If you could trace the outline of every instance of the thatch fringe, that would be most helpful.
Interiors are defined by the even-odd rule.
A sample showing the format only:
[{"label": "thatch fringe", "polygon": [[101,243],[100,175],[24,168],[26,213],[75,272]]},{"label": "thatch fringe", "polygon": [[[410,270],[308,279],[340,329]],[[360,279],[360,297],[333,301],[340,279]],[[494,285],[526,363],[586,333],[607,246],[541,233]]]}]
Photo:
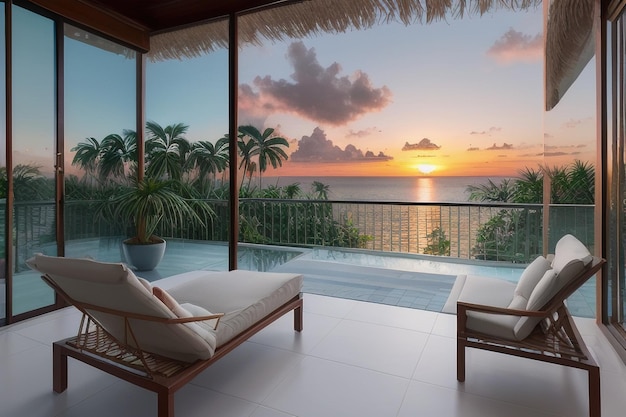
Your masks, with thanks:
[{"label": "thatch fringe", "polygon": [[553,0],[549,8],[546,43],[546,110],[550,110],[556,105],[584,68],[594,54],[594,0]]},{"label": "thatch fringe", "polygon": [[[539,7],[542,0],[309,0],[298,2],[287,2],[281,5],[263,10],[241,15],[239,19],[239,39],[241,43],[260,44],[262,40],[279,41],[288,38],[299,38],[321,33],[340,33],[353,29],[367,29],[379,23],[397,22],[407,25],[418,23],[425,23],[476,14],[481,15],[493,10],[502,9],[520,10]],[[168,32],[152,35],[148,57],[154,61],[190,58],[214,51],[228,46],[228,19],[224,19]]]}]

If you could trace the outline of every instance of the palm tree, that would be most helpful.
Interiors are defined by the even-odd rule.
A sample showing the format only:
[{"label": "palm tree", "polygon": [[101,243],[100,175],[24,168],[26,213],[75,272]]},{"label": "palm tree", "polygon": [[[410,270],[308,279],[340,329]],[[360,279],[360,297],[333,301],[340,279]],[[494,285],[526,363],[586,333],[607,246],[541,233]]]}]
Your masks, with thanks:
[{"label": "palm tree", "polygon": [[200,141],[192,144],[187,163],[192,169],[196,169],[198,173],[197,180],[201,183],[205,182],[211,174],[215,176],[216,173],[224,171],[228,165],[228,138],[219,138],[215,145],[208,141]]},{"label": "palm tree", "polygon": [[75,165],[83,169],[89,174],[96,175],[99,180],[103,181],[111,177],[123,177],[126,172],[127,163],[131,163],[131,171],[137,160],[136,133],[131,130],[123,130],[123,137],[117,134],[113,134],[107,135],[100,143],[93,137],[86,138],[86,142],[80,142],[70,150],[76,152],[72,161],[72,165]]},{"label": "palm tree", "polygon": [[137,156],[136,133],[131,130],[123,130],[123,136],[115,134],[111,134],[105,137],[101,143],[101,149],[98,168],[99,178],[104,180],[111,177],[116,178],[124,177],[126,173],[127,163],[136,164],[137,160]]},{"label": "palm tree", "polygon": [[282,147],[289,148],[289,143],[285,138],[277,136],[271,136],[274,132],[274,128],[266,128],[262,134],[256,127],[249,125],[239,126],[239,132],[250,138],[254,141],[255,145],[251,152],[252,155],[258,155],[259,179],[259,187],[261,188],[262,173],[265,172],[268,166],[268,160],[274,169],[282,165],[282,161],[288,159],[288,156]]},{"label": "palm tree", "polygon": [[593,204],[595,200],[595,173],[594,166],[588,163],[577,160],[568,168],[568,177],[569,183],[568,192],[566,195],[564,203],[579,204]]},{"label": "palm tree", "polygon": [[312,189],[315,194],[317,199],[326,200],[328,199],[329,187],[329,186],[315,180],[312,184]]},{"label": "palm tree", "polygon": [[500,184],[496,184],[490,178],[487,184],[473,185],[468,186],[467,189],[470,193],[469,200],[472,201],[508,202],[512,202],[515,194],[515,186],[512,180],[508,179],[502,180]]},{"label": "palm tree", "polygon": [[240,133],[238,142],[237,142],[241,159],[239,166],[239,170],[243,167],[244,174],[241,183],[241,187],[243,187],[245,176],[248,171],[250,165],[252,161],[253,152],[255,147],[255,142],[251,139],[245,140],[245,135],[241,134]]},{"label": "palm tree", "polygon": [[188,125],[180,123],[169,125],[163,128],[156,122],[150,121],[146,123],[146,128],[148,135],[146,142],[146,176],[153,178],[158,178],[166,176],[170,179],[181,180],[187,156],[191,149],[191,144],[184,136],[188,129]]},{"label": "palm tree", "polygon": [[[248,180],[248,189],[250,189],[252,177],[256,171],[257,170],[257,166],[256,162],[252,161],[248,164],[247,170]],[[244,177],[245,179],[245,174]]]},{"label": "palm tree", "polygon": [[285,187],[284,188],[286,198],[290,199],[294,199],[295,198],[301,193],[301,189],[300,185],[301,184],[296,182]]},{"label": "palm tree", "polygon": [[89,174],[95,174],[96,168],[97,167],[101,151],[100,144],[94,137],[88,137],[85,142],[79,142],[75,147],[71,148],[71,152],[76,152],[72,161],[72,165],[75,165],[83,169]]},{"label": "palm tree", "polygon": [[543,200],[543,172],[540,170],[536,170],[526,167],[524,170],[519,172],[520,177],[515,180],[515,186],[516,188],[514,198],[514,202],[521,203],[541,203]]},{"label": "palm tree", "polygon": [[53,182],[42,175],[40,171],[40,167],[31,165],[18,164],[13,169],[13,180],[14,196],[16,201],[46,200],[54,197],[54,189]]}]

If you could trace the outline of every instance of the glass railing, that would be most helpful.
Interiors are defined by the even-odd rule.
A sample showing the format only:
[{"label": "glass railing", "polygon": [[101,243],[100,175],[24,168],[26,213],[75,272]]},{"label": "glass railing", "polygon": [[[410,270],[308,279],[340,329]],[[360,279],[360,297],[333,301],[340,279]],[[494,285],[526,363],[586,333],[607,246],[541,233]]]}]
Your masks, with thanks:
[{"label": "glass railing", "polygon": [[[458,258],[525,263],[543,253],[543,205],[534,204],[373,202],[357,201],[261,199],[240,199],[240,242],[299,247],[317,247],[321,246],[354,248],[397,253],[438,255]],[[31,248],[55,245],[54,226],[55,218],[53,202],[24,202],[15,204],[14,246],[16,271],[23,267],[23,262],[33,254]],[[96,216],[97,201],[74,201],[65,205],[65,238],[68,242],[83,239],[128,236],[131,225],[127,222],[110,222]],[[548,241],[553,242],[566,233],[574,234],[591,249],[593,245],[594,205],[551,205],[549,218]],[[168,227],[167,223],[157,232],[161,237],[192,240],[224,242],[228,240],[228,202],[223,200],[210,200],[216,216],[204,220],[206,225],[181,228]]]}]

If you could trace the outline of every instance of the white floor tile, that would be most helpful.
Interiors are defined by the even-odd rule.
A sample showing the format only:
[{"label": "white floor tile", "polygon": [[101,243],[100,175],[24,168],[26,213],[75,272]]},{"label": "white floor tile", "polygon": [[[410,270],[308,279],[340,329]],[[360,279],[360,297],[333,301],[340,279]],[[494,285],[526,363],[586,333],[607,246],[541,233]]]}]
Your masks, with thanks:
[{"label": "white floor tile", "polygon": [[406,378],[410,378],[428,338],[427,334],[415,331],[348,320],[344,320],[336,327],[330,333],[316,348],[311,351],[311,355],[322,358],[357,366]]},{"label": "white floor tile", "polygon": [[68,362],[69,382],[68,390],[60,394],[54,393],[52,389],[52,374],[51,347],[40,346],[10,356],[0,362],[0,416],[4,417],[17,416],[55,416],[66,408],[78,403],[98,392],[115,382],[114,378],[104,374],[94,368],[72,361]]},{"label": "white floor tile", "polygon": [[214,364],[192,381],[192,383],[222,393],[230,395],[250,401],[260,403],[282,380],[288,372],[302,360],[304,356],[288,351],[253,343],[245,343]]},{"label": "white floor tile", "polygon": [[545,411],[570,417],[579,416],[583,417],[588,415],[588,374],[583,370],[490,352],[473,349],[468,349],[466,364],[466,380],[463,386],[464,391],[481,396],[532,408],[537,408]]},{"label": "white floor tile", "polygon": [[301,353],[308,353],[339,324],[340,319],[323,315],[315,314],[305,311],[303,317],[303,332],[298,332],[294,331],[293,324],[293,315],[289,314],[284,316],[252,337],[249,341]]},{"label": "white floor tile", "polygon": [[362,302],[358,302],[345,318],[349,319],[368,322],[381,325],[413,330],[426,333],[430,333],[433,327],[438,314],[434,312],[409,308],[397,307],[381,304]]},{"label": "white floor tile", "polygon": [[2,355],[10,355],[30,349],[40,346],[43,344],[30,338],[23,336],[16,332],[11,331],[7,332],[0,333],[0,351]]},{"label": "white floor tile", "polygon": [[456,315],[441,313],[443,314],[438,314],[434,325],[432,330],[432,334],[442,336],[456,338],[457,324],[457,319]]},{"label": "white floor tile", "polygon": [[493,400],[446,388],[434,386],[416,381],[412,381],[400,411],[396,417],[434,416],[457,417],[484,417],[488,416],[499,417],[555,417],[555,414],[547,413],[537,409],[528,408],[500,401]]},{"label": "white floor tile", "polygon": [[265,407],[261,406],[259,406],[253,413],[250,417],[295,417],[295,416]]},{"label": "white floor tile", "polygon": [[304,311],[312,312],[316,314],[325,315],[337,318],[344,318],[359,302],[352,300],[341,298],[322,296],[310,294],[304,294]]},{"label": "white floor tile", "polygon": [[415,380],[452,389],[457,389],[458,383],[456,379],[456,340],[448,337],[434,335],[430,335],[427,341],[414,372],[412,378]]},{"label": "white floor tile", "polygon": [[55,317],[54,319],[41,322],[37,322],[27,327],[15,330],[15,332],[25,337],[27,337],[49,346],[54,342],[61,339],[77,335],[81,314],[65,314]]},{"label": "white floor tile", "polygon": [[263,403],[267,406],[301,417],[337,416],[346,417],[391,417],[397,415],[409,381],[405,379],[361,368],[310,357],[306,357]]}]

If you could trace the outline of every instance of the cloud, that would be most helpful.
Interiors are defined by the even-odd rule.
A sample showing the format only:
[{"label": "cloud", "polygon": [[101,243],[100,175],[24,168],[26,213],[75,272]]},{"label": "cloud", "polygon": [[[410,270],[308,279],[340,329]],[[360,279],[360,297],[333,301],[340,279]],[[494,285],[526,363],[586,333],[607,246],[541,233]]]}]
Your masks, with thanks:
[{"label": "cloud", "polygon": [[499,132],[503,129],[499,127],[492,127],[485,131],[474,131],[470,132],[470,135],[484,135],[491,136],[492,132],[493,133]]},{"label": "cloud", "polygon": [[470,147],[466,150],[469,151],[477,151],[480,149],[477,147]]},{"label": "cloud", "polygon": [[534,62],[541,61],[543,54],[543,38],[541,33],[534,36],[524,34],[511,28],[487,50],[487,55],[495,59],[498,63],[507,65],[518,62]]},{"label": "cloud", "polygon": [[563,127],[567,129],[572,129],[577,128],[581,125],[593,120],[589,116],[588,118],[580,119],[570,119],[563,124]]},{"label": "cloud", "polygon": [[274,112],[282,112],[293,113],[313,121],[337,126],[346,124],[369,112],[379,111],[390,103],[392,94],[387,85],[376,89],[365,72],[357,71],[350,76],[341,75],[341,66],[336,62],[325,68],[318,62],[314,48],[307,49],[303,42],[294,42],[288,47],[287,58],[294,70],[290,80],[274,80],[269,74],[263,77],[257,76],[253,81],[253,86],[242,84],[239,90],[239,107],[245,121],[247,117],[256,118],[263,118]]},{"label": "cloud", "polygon": [[442,147],[437,145],[427,138],[423,138],[420,142],[411,144],[407,141],[403,147],[402,146],[402,151],[425,150],[437,150]]},{"label": "cloud", "polygon": [[376,127],[371,127],[369,128],[357,131],[350,129],[347,135],[345,136],[348,138],[359,138],[366,137],[370,135],[381,131]]},{"label": "cloud", "polygon": [[376,156],[371,150],[365,153],[351,144],[347,145],[344,150],[334,145],[332,141],[327,139],[325,132],[317,126],[310,136],[303,136],[298,143],[298,147],[291,155],[291,162],[357,162],[386,161],[394,159],[380,151]]},{"label": "cloud", "polygon": [[513,149],[513,145],[511,144],[503,143],[503,145],[502,146],[498,146],[495,142],[493,145],[487,148],[484,149],[489,150],[508,150]]}]

